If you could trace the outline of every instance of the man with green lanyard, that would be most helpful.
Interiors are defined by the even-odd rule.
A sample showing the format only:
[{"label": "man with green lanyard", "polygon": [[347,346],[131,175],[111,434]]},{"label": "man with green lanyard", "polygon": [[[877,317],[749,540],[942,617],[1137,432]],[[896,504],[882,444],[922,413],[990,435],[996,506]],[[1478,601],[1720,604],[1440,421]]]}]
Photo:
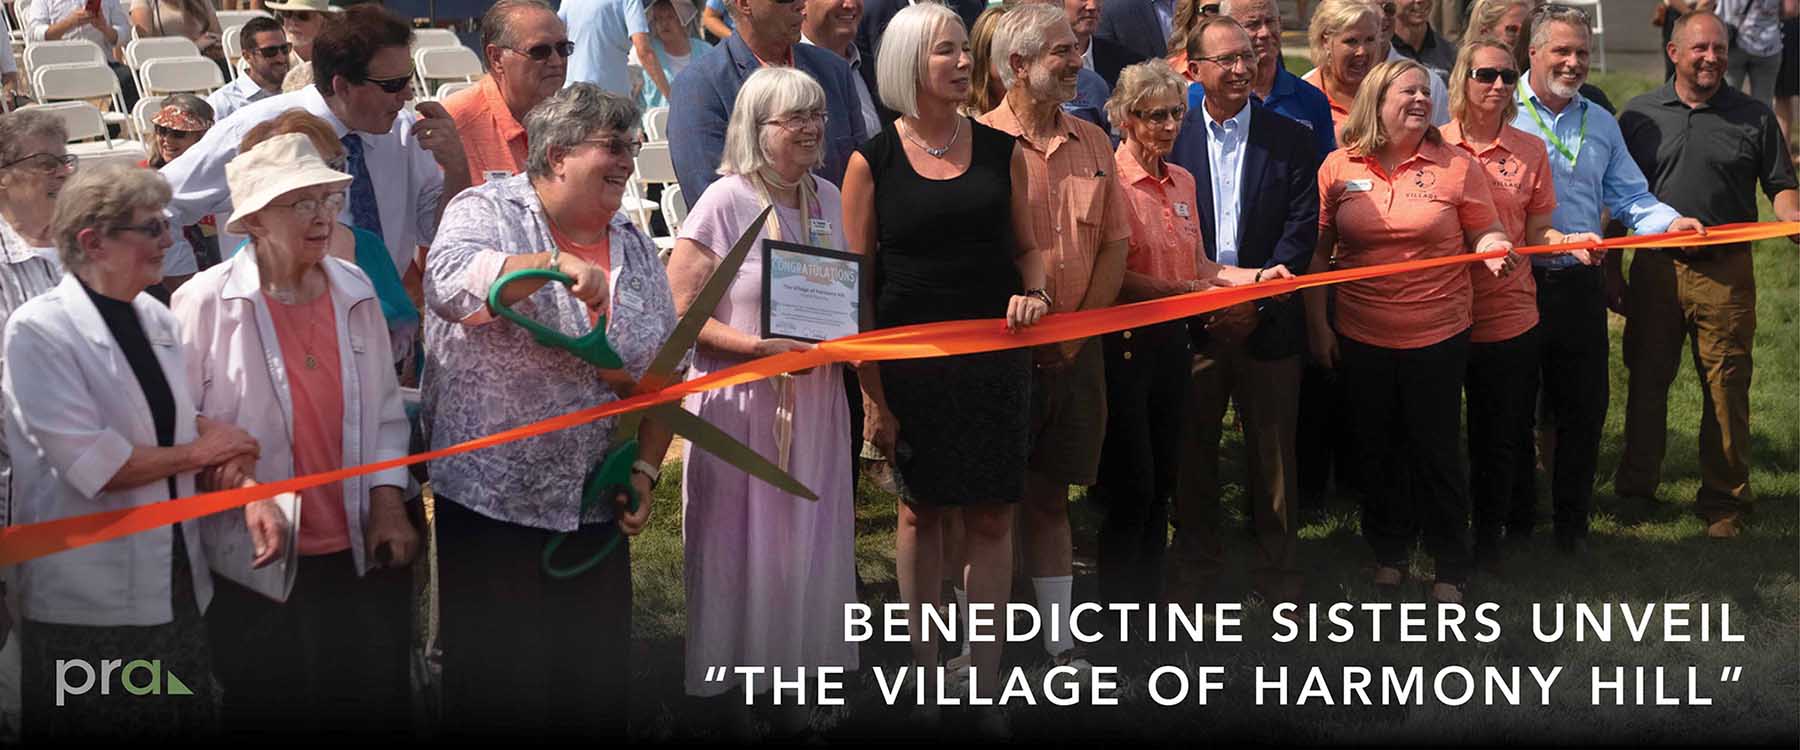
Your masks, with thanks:
[{"label": "man with green lanyard", "polygon": [[[1578,93],[1588,74],[1591,26],[1581,10],[1550,4],[1534,12],[1529,49],[1531,69],[1516,89],[1520,104],[1513,126],[1545,140],[1558,197],[1552,224],[1561,232],[1601,232],[1604,210],[1639,234],[1702,228],[1698,221],[1682,216],[1650,194],[1645,177],[1628,152],[1616,120]],[[1568,553],[1584,553],[1600,438],[1608,402],[1608,340],[1601,252],[1533,257],[1540,315],[1543,397],[1555,433],[1554,452],[1545,462],[1551,471],[1554,524],[1559,549]],[[1528,488],[1533,484],[1528,464],[1518,481]],[[1530,534],[1531,528],[1508,529],[1509,538]]]}]

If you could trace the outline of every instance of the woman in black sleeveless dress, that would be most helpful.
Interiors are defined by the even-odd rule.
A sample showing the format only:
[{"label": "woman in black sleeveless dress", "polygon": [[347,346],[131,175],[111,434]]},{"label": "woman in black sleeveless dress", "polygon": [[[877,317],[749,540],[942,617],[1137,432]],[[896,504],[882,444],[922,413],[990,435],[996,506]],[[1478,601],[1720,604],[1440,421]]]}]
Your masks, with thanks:
[{"label": "woman in black sleeveless dress", "polygon": [[[968,95],[970,64],[961,20],[943,5],[920,3],[897,13],[884,35],[877,58],[882,60],[881,98],[900,115],[852,156],[843,185],[846,236],[854,250],[873,257],[873,314],[878,328],[952,320],[1004,318],[1013,327],[1031,325],[1048,312],[1043,267],[1032,238],[1023,189],[1015,197],[1012,182],[1025,179],[1024,159],[1012,137],[959,115],[958,108]],[[943,511],[961,508],[967,561],[966,588],[970,602],[1004,606],[1010,588],[1012,507],[1024,494],[1032,359],[1026,348],[989,353],[877,363],[860,369],[868,411],[864,436],[893,458],[905,487],[899,510],[897,553],[901,597],[918,611],[939,604]],[[1000,644],[974,643],[971,655],[979,694],[997,693]],[[936,665],[936,641],[913,642],[915,664]],[[989,710],[976,725],[985,733],[1004,733],[1004,716]]]}]

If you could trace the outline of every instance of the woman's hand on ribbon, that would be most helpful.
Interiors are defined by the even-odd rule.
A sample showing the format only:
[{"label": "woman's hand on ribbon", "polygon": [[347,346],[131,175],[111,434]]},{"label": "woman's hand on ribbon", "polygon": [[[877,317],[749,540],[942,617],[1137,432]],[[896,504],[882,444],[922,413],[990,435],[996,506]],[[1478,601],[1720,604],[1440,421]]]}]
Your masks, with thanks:
[{"label": "woman's hand on ribbon", "polygon": [[1042,319],[1049,311],[1048,305],[1041,299],[1035,296],[1019,295],[1013,295],[1009,301],[1006,317],[1006,324],[1009,331],[1016,331],[1034,325]]},{"label": "woman's hand on ribbon", "polygon": [[288,527],[287,521],[278,504],[279,499],[292,496],[290,492],[275,497],[251,502],[244,509],[246,526],[251,537],[253,550],[252,568],[261,568],[284,556]]},{"label": "woman's hand on ribbon", "polygon": [[[757,341],[750,353],[751,357],[757,359],[790,352],[802,352],[809,351],[815,348],[814,344],[789,339],[777,338],[765,338]],[[802,375],[810,373],[814,368],[798,369],[791,374]]]}]

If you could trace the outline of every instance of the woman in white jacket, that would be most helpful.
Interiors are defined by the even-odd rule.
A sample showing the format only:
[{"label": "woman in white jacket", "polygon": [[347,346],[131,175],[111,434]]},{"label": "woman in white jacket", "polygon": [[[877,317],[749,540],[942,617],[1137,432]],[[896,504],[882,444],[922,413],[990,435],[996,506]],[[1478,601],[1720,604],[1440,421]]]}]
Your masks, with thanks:
[{"label": "woman in white jacket", "polygon": [[[250,236],[249,250],[195,276],[173,298],[194,402],[201,415],[246,429],[264,447],[253,467],[243,461],[216,473],[217,485],[274,481],[404,456],[410,438],[381,307],[369,279],[353,265],[328,255],[330,238],[352,177],[327,167],[309,136],[287,132],[244,147],[226,169],[234,210],[226,230]],[[207,617],[217,676],[225,691],[224,721],[227,732],[400,731],[407,726],[410,575],[388,569],[408,567],[420,542],[404,506],[407,472],[396,469],[307,489],[283,511],[296,513],[294,555],[258,571],[241,564],[250,541],[242,515],[217,514],[204,525],[219,593]]]}]

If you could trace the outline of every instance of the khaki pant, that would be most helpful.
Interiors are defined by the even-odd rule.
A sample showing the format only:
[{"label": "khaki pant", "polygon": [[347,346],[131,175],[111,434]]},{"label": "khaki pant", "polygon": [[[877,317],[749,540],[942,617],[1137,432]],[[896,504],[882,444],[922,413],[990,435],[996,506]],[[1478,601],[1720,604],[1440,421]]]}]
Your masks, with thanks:
[{"label": "khaki pant", "polygon": [[1699,427],[1701,485],[1696,498],[1696,511],[1709,518],[1728,512],[1747,512],[1754,501],[1749,482],[1751,442],[1749,393],[1752,375],[1752,348],[1756,322],[1753,256],[1747,246],[1727,246],[1691,259],[1670,251],[1638,251],[1631,264],[1627,322],[1623,340],[1623,359],[1630,373],[1623,456],[1614,481],[1619,495],[1652,496],[1660,482],[1665,449],[1668,390],[1676,374],[1684,341],[1692,341],[1692,360],[1702,385],[1703,404]]},{"label": "khaki pant", "polygon": [[1242,346],[1212,342],[1193,357],[1188,403],[1175,504],[1174,576],[1185,583],[1209,584],[1218,579],[1224,565],[1219,461],[1222,420],[1229,400],[1235,398],[1243,425],[1247,490],[1257,553],[1251,564],[1252,584],[1266,595],[1287,598],[1298,594],[1303,579],[1296,563],[1295,534],[1298,522],[1294,508],[1298,500],[1295,442],[1301,367],[1298,355],[1276,360],[1258,360],[1245,353]]}]

